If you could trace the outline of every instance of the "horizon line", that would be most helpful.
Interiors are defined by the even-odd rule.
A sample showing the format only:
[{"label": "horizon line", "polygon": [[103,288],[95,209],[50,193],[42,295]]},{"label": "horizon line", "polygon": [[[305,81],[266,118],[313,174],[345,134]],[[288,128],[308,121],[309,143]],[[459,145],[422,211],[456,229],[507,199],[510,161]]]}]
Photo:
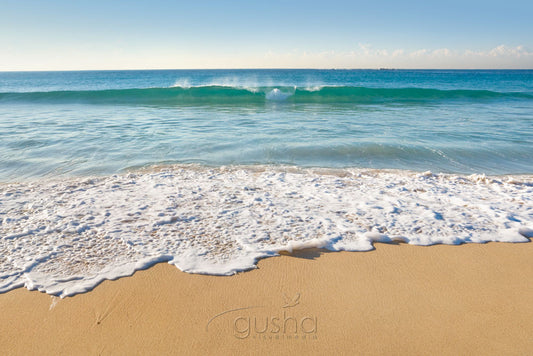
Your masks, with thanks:
[{"label": "horizon line", "polygon": [[8,73],[41,72],[87,72],[110,71],[164,71],[207,70],[215,71],[220,70],[299,70],[337,70],[341,71],[358,70],[392,71],[396,70],[403,71],[409,70],[422,71],[482,71],[499,71],[533,70],[533,67],[529,68],[421,68],[383,67],[361,68],[324,68],[302,67],[268,67],[246,68],[222,67],[220,68],[146,68],[104,69],[68,69],[64,70],[58,69],[39,69],[17,70],[4,70],[0,69],[0,73]]}]

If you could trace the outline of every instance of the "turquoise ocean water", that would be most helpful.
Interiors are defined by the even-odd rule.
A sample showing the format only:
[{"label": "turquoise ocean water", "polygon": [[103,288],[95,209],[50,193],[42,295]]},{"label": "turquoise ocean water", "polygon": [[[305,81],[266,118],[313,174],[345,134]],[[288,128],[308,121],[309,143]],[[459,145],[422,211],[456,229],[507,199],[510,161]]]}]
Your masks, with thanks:
[{"label": "turquoise ocean water", "polygon": [[226,275],[253,268],[258,259],[276,255],[281,251],[308,248],[356,251],[372,250],[374,242],[401,242],[418,245],[500,242],[529,242],[533,235],[533,71],[343,70],[170,70],[166,71],[123,71],[0,73],[0,294],[21,286],[64,297],[88,291],[106,279],[115,279],[165,261],[187,272]]},{"label": "turquoise ocean water", "polygon": [[76,176],[109,174],[153,164],[196,163],[215,166],[233,164],[285,164],[309,167],[341,167],[390,168],[423,171],[499,174],[533,173],[533,71],[351,70],[170,70],[162,71],[14,72],[0,73],[0,182],[49,176]]}]

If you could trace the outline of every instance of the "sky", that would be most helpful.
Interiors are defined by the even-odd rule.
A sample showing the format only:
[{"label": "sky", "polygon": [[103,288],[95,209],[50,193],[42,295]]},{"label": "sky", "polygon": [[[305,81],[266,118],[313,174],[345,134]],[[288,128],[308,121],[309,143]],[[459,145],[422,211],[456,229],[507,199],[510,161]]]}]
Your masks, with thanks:
[{"label": "sky", "polygon": [[450,0],[446,1],[326,0],[205,1],[153,0],[148,1],[100,0],[85,1],[67,0],[0,0],[0,70],[88,70],[123,69],[259,68],[510,68],[533,69],[533,1],[508,0],[504,1]]}]

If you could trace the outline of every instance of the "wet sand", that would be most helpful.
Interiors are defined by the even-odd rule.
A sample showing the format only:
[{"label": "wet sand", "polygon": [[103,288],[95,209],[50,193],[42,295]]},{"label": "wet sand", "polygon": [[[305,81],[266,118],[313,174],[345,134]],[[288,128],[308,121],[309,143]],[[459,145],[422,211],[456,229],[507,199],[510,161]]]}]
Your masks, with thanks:
[{"label": "wet sand", "polygon": [[115,281],[105,281],[90,292],[63,299],[22,288],[0,295],[0,350],[2,354],[156,354],[269,354],[474,354],[478,355],[527,354],[533,350],[533,244],[488,243],[483,245],[441,246],[422,247],[399,244],[376,244],[376,251],[330,253],[318,250],[299,251],[291,255],[259,260],[258,269],[227,277],[186,274],[164,263]]}]

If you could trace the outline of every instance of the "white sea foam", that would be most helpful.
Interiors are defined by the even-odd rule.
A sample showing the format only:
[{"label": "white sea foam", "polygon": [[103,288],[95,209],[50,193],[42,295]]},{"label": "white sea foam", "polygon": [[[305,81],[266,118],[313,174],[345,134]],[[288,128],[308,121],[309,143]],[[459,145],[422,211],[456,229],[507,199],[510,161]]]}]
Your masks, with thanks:
[{"label": "white sea foam", "polygon": [[372,249],[372,242],[404,241],[410,244],[422,245],[493,241],[526,242],[533,236],[533,176],[502,177],[462,176],[401,171],[301,169],[290,167],[232,167],[212,168],[193,166],[174,166],[121,175],[95,178],[80,178],[0,185],[0,293],[21,286],[64,297],[87,291],[105,279],[115,279],[164,260],[187,272],[226,275],[253,268],[258,258],[276,255],[278,251],[315,247],[337,250],[364,251]]},{"label": "white sea foam", "polygon": [[266,94],[266,98],[267,100],[276,101],[281,101],[285,100],[289,97],[292,96],[292,93],[290,93],[284,92],[277,88],[275,88]]},{"label": "white sea foam", "polygon": [[251,92],[256,93],[260,92],[261,88],[255,81],[247,80],[249,81],[239,81],[234,78],[222,78],[217,80],[213,80],[207,83],[193,85],[188,78],[180,78],[175,81],[171,88],[178,88],[187,89],[196,88],[217,87],[221,87],[239,89],[246,90]]},{"label": "white sea foam", "polygon": [[[181,88],[185,89],[211,87],[220,87],[240,89],[246,90],[255,93],[264,92],[267,100],[278,101],[282,101],[293,95],[295,90],[300,89],[312,92],[320,91],[325,86],[321,84],[306,85],[300,88],[296,85],[288,83],[275,84],[272,80],[260,82],[255,78],[247,78],[244,81],[242,78],[225,77],[214,79],[206,83],[192,85],[190,79],[186,78],[178,78],[171,87],[174,88]],[[284,89],[277,88],[269,89],[276,85]],[[334,85],[330,87],[335,87]]]}]

